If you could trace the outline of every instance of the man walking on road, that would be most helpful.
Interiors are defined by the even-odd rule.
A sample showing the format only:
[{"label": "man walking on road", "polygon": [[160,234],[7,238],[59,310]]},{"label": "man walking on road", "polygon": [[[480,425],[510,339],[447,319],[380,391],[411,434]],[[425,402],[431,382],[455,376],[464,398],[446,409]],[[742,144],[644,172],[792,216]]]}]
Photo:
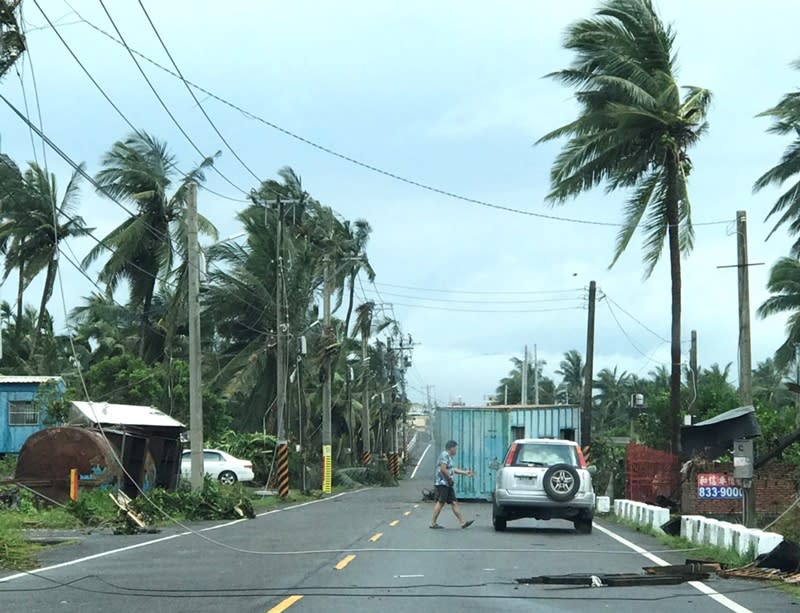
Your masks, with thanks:
[{"label": "man walking on road", "polygon": [[453,467],[453,458],[457,452],[458,443],[450,439],[445,445],[445,450],[440,454],[437,464],[434,483],[435,489],[435,501],[431,529],[443,529],[437,522],[439,515],[445,504],[450,504],[452,509],[462,528],[466,528],[473,524],[474,520],[464,521],[455,495],[453,475],[458,474],[465,475],[469,477],[473,476],[474,471]]}]

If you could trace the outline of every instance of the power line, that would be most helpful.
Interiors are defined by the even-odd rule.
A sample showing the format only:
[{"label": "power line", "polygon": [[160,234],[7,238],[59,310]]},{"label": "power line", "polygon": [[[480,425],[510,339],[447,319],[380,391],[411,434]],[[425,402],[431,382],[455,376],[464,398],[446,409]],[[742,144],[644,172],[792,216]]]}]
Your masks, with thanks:
[{"label": "power line", "polygon": [[583,306],[570,307],[546,309],[507,309],[503,310],[489,309],[468,309],[444,307],[435,307],[437,306],[393,302],[383,303],[393,310],[393,306],[400,306],[418,309],[443,311],[452,312],[479,313],[503,313],[507,314],[522,313],[535,313],[558,312],[574,310],[586,310]]},{"label": "power line", "polygon": [[406,294],[402,294],[390,292],[383,292],[388,296],[433,302],[444,303],[475,304],[522,304],[549,303],[571,301],[582,298],[569,297],[557,298],[550,298],[526,300],[467,300],[429,297]]},{"label": "power line", "polygon": [[[208,159],[212,156],[207,156],[195,143],[175,117],[158,92],[141,66],[135,55],[133,54],[121,32],[105,5],[104,0],[99,0],[100,4],[107,16],[110,22],[123,44],[137,68],[152,92],[174,124],[189,143],[201,157],[201,159]],[[245,195],[249,195],[249,192],[241,188],[234,183],[217,168],[212,165],[212,169],[224,180],[230,185],[241,192]]]},{"label": "power line", "polygon": [[640,349],[633,341],[628,333],[621,324],[618,319],[609,301],[606,301],[606,304],[612,316],[618,327],[632,347],[647,360],[654,363],[664,366],[666,365],[664,363],[653,359]]},{"label": "power line", "polygon": [[637,323],[643,328],[655,336],[655,337],[664,342],[669,343],[670,341],[651,329],[638,319],[619,305],[619,304],[610,298],[607,293],[603,292],[603,297],[608,301],[614,304],[614,306],[625,314]]},{"label": "power line", "polygon": [[[537,218],[588,225],[612,227],[620,227],[624,224],[565,217],[545,214],[498,204],[435,187],[397,174],[339,152],[309,139],[259,116],[184,78],[138,51],[131,49],[128,45],[86,19],[67,2],[82,22],[118,44],[125,46],[129,53],[136,55],[168,74],[183,81],[188,85],[247,117],[296,140],[330,155],[373,172],[420,189],[472,204],[489,208]],[[720,221],[694,223],[695,226],[729,224],[731,220],[718,220]]]},{"label": "power line", "polygon": [[[40,129],[43,131],[44,129],[38,88],[33,59],[31,53],[30,46],[26,49],[30,67],[32,84],[33,84],[34,94],[39,124]],[[42,140],[41,144],[44,167],[49,174],[45,144]],[[22,5],[20,5],[20,19],[24,22]],[[23,30],[23,35],[25,35],[27,31]]]},{"label": "power line", "polygon": [[[35,5],[65,48],[94,86],[133,132],[137,134],[141,133],[139,129],[133,124],[106,92],[78,57],[60,33],[55,25],[44,11],[39,4],[38,0],[32,0]],[[200,184],[200,188],[221,198],[236,202],[248,202],[248,200],[226,196]],[[176,164],[170,162],[169,166],[185,176],[188,174],[179,169]]]},{"label": "power line", "polygon": [[455,294],[500,295],[527,295],[548,294],[571,293],[585,290],[585,288],[574,288],[546,290],[513,291],[505,290],[461,290],[434,288],[418,287],[385,283],[372,283],[378,286],[429,292]]},{"label": "power line", "polygon": [[152,29],[182,82],[205,118],[228,149],[239,162],[256,180],[259,184],[264,183],[259,177],[242,159],[232,147],[217,127],[200,102],[192,89],[187,82],[166,45],[161,35],[152,20],[142,1],[143,0],[137,0]]}]

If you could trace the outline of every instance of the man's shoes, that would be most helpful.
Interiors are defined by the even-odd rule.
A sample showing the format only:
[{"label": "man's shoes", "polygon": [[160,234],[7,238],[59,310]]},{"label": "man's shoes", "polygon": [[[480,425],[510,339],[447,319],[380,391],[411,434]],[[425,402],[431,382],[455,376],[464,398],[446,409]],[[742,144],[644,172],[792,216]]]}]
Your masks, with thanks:
[{"label": "man's shoes", "polygon": [[468,520],[470,521],[466,521],[461,527],[463,529],[465,529],[472,525],[474,522],[474,520]]},{"label": "man's shoes", "polygon": [[429,526],[431,527],[429,528],[434,529],[441,529],[445,528],[437,523]]}]

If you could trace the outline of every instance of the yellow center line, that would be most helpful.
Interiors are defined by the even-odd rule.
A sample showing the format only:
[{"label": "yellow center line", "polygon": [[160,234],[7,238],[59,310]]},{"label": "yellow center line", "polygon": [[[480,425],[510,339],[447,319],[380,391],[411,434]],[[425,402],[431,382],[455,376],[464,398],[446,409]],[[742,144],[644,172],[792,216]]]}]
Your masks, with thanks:
[{"label": "yellow center line", "polygon": [[284,611],[298,601],[304,597],[301,595],[292,595],[284,600],[274,607],[268,610],[267,613],[280,613]]},{"label": "yellow center line", "polygon": [[405,513],[404,511],[404,516],[409,516],[411,515],[411,511],[406,511]]},{"label": "yellow center line", "polygon": [[393,527],[397,526],[400,522],[399,520],[395,520],[391,522],[390,523],[389,525]]},{"label": "yellow center line", "polygon": [[357,557],[351,554],[347,556],[337,563],[334,568],[337,570],[342,570],[351,562]]},{"label": "yellow center line", "polygon": [[376,542],[382,537],[383,533],[376,533],[376,534],[372,536],[369,540],[372,542]]}]

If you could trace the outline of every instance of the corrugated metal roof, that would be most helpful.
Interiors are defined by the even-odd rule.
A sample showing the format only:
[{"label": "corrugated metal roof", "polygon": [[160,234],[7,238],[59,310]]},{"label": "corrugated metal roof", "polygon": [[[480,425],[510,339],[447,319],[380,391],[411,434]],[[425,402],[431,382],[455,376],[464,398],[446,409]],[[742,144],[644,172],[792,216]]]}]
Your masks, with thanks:
[{"label": "corrugated metal roof", "polygon": [[44,383],[52,381],[58,381],[63,380],[58,376],[44,376],[0,375],[0,384],[5,383]]},{"label": "corrugated metal roof", "polygon": [[73,401],[72,405],[77,412],[77,416],[94,423],[117,425],[144,426],[176,427],[183,428],[185,425],[159,410],[152,407],[137,405],[113,404],[102,402]]}]

